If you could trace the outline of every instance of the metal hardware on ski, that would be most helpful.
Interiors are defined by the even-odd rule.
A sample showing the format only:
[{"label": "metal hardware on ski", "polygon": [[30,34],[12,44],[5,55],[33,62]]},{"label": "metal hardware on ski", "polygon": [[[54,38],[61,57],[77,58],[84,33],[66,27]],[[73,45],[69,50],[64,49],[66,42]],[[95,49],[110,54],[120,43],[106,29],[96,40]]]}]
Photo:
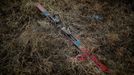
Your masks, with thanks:
[{"label": "metal hardware on ski", "polygon": [[96,55],[91,53],[90,52],[89,50],[85,48],[78,38],[73,35],[72,34],[69,28],[68,28],[64,25],[60,19],[61,18],[57,15],[52,15],[44,8],[43,7],[41,4],[37,3],[36,6],[42,13],[42,14],[50,20],[56,28],[60,30],[63,35],[72,43],[74,44],[72,45],[74,45],[78,48],[81,53],[82,54],[77,55],[75,58],[79,61],[84,61],[89,59],[93,61],[100,70],[106,73],[109,73],[109,71],[108,67],[107,67],[99,61]]}]

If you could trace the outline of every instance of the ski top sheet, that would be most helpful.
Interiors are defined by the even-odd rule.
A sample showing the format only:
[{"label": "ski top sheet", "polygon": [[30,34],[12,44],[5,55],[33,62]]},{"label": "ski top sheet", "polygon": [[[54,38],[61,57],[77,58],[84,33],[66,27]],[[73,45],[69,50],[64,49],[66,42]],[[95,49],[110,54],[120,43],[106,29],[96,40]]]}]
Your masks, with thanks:
[{"label": "ski top sheet", "polygon": [[74,45],[78,48],[81,53],[82,54],[80,54],[75,57],[76,59],[76,60],[80,61],[84,61],[89,59],[93,61],[96,65],[102,72],[109,73],[109,68],[103,64],[99,61],[96,55],[91,53],[90,50],[86,49],[82,44],[79,39],[78,39],[73,35],[71,33],[69,29],[65,27],[59,17],[60,16],[55,15],[51,15],[40,3],[37,3],[35,4],[38,9],[42,12],[43,16],[47,17],[53,24],[56,28],[58,28],[65,37]]}]

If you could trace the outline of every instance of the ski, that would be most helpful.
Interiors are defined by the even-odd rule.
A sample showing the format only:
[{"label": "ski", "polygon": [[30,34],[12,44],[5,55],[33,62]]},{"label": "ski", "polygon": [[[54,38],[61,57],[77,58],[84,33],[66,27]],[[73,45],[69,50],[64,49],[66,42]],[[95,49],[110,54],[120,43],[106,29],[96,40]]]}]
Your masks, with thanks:
[{"label": "ski", "polygon": [[42,12],[43,16],[47,17],[52,23],[53,26],[54,24],[54,28],[55,26],[58,30],[62,31],[61,32],[65,37],[66,38],[75,46],[78,48],[79,52],[82,52],[75,57],[74,58],[79,61],[84,61],[89,59],[93,61],[96,65],[102,72],[109,73],[109,68],[100,62],[95,54],[91,53],[90,50],[86,49],[82,43],[77,37],[73,35],[69,29],[69,28],[66,27],[60,19],[61,18],[57,15],[51,15],[40,3],[36,3],[36,7]]}]

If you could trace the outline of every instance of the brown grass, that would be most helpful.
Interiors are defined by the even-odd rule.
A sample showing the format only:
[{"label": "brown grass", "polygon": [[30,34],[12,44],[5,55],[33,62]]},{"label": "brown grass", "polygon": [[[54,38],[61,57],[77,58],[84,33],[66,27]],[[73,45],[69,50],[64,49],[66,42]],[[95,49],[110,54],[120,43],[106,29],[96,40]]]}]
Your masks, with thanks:
[{"label": "brown grass", "polygon": [[[68,43],[58,31],[50,24],[48,20],[41,16],[40,12],[35,8],[34,3],[36,2],[40,2],[52,13],[60,14],[59,15],[64,23],[68,26],[75,28],[80,32],[80,38],[84,43],[88,49],[92,49],[96,54],[99,58],[101,60],[111,69],[111,75],[132,75],[134,72],[133,67],[134,69],[133,52],[134,54],[133,47],[134,43],[133,42],[133,27],[134,13],[125,3],[121,3],[121,0],[117,0],[115,4],[112,0],[103,0],[105,1],[97,0],[37,0],[39,1],[33,0],[11,0],[13,1],[7,0],[6,1],[2,0],[0,4],[0,17],[1,15],[0,22],[0,75],[99,75],[104,74],[96,68],[93,62],[89,60],[84,62],[69,62],[68,57],[77,55],[77,49]],[[104,18],[104,20],[98,22],[90,19],[86,16],[91,16],[94,14],[101,14]]]}]

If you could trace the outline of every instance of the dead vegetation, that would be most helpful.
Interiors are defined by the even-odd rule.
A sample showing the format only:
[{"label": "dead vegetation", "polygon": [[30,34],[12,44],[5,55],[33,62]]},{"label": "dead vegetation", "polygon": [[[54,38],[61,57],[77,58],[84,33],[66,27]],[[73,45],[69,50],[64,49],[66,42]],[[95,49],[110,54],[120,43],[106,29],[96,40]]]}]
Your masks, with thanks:
[{"label": "dead vegetation", "polygon": [[[87,61],[79,63],[80,62],[69,62],[67,59],[68,56],[72,56],[76,55],[76,48],[68,44],[67,42],[57,30],[50,24],[48,20],[41,16],[40,12],[35,8],[34,3],[36,2],[40,2],[52,13],[60,14],[59,15],[65,24],[74,28],[80,31],[80,39],[83,41],[87,48],[92,49],[94,48],[93,52],[97,54],[100,60],[102,60],[111,70],[111,75],[134,75],[134,59],[133,55],[134,53],[133,49],[134,43],[133,37],[134,15],[132,3],[130,3],[124,0],[117,0],[115,3],[111,0],[103,0],[105,1],[99,0],[40,0],[36,1],[28,0],[4,0],[0,2],[0,14],[1,18],[0,19],[0,75],[99,75],[104,74],[99,71],[91,61]],[[97,21],[89,16],[96,15],[101,15],[104,19]]]}]

